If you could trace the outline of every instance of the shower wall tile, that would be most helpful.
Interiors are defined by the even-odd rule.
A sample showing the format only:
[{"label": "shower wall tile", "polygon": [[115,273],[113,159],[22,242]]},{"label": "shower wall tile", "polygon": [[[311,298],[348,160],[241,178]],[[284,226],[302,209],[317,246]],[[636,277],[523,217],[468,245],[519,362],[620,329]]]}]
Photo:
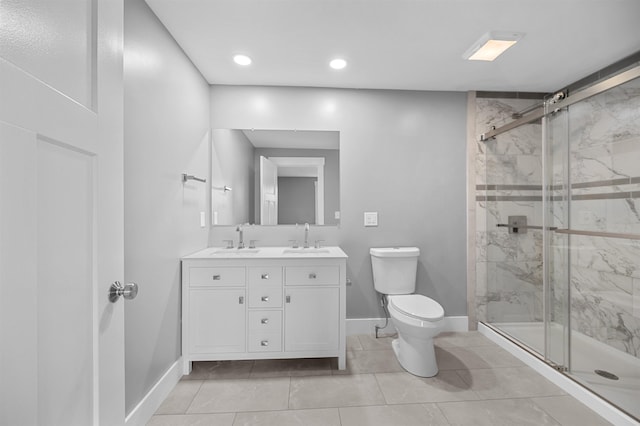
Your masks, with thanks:
[{"label": "shower wall tile", "polygon": [[495,262],[496,268],[494,274],[494,283],[488,283],[488,291],[514,291],[542,292],[542,262]]},{"label": "shower wall tile", "polygon": [[628,199],[610,200],[606,200],[606,229],[610,232],[623,233],[640,234],[640,199]]},{"label": "shower wall tile", "polygon": [[[543,258],[542,254],[543,242],[543,232],[540,230],[528,230],[527,234],[521,234],[517,236],[517,258],[519,262],[528,261],[533,261],[542,262]],[[543,223],[537,221],[534,224]]]},{"label": "shower wall tile", "polygon": [[[613,160],[612,165],[613,167],[619,174],[633,177],[638,175],[640,171],[638,165],[640,162],[640,149],[637,148],[640,144],[640,133],[636,133],[634,137],[615,143],[612,147]],[[639,116],[635,118],[636,121],[640,121],[640,113]]]},{"label": "shower wall tile", "polygon": [[475,216],[476,214],[476,230],[480,230],[485,231],[487,227],[487,216],[486,201],[476,201]]},{"label": "shower wall tile", "polygon": [[575,260],[573,257],[571,263],[579,267],[590,268],[600,271],[608,272],[628,277],[640,278],[640,240],[631,240],[597,237],[574,235],[572,239],[571,251],[576,254]]},{"label": "shower wall tile", "polygon": [[517,261],[518,253],[518,236],[501,231],[489,231],[485,233],[486,235],[486,257],[488,261],[499,261],[503,262],[508,261]]},{"label": "shower wall tile", "polygon": [[633,310],[633,316],[640,319],[640,279],[633,279],[633,296],[632,300]]}]

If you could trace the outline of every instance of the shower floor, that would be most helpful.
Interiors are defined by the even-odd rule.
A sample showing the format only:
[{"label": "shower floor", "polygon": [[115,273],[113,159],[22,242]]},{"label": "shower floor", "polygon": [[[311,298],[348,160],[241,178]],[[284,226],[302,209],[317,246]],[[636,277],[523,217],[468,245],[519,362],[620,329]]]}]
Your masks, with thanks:
[{"label": "shower floor", "polygon": [[[604,344],[578,332],[572,331],[570,376],[609,401],[640,420],[640,363],[640,359]],[[540,354],[544,354],[544,323],[492,323],[491,325],[533,349]],[[555,362],[561,363],[563,359],[562,328],[560,324],[552,323],[550,330],[551,345],[549,358]],[[620,380],[612,380],[596,375],[595,370],[602,370],[615,374]]]}]

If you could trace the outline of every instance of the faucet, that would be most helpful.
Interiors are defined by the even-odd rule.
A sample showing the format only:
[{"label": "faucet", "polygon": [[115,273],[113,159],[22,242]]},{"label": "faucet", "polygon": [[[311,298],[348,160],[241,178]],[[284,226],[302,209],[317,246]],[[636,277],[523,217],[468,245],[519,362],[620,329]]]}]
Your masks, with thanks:
[{"label": "faucet", "polygon": [[309,248],[308,238],[310,226],[309,223],[305,223],[304,228],[304,243],[303,248]]},{"label": "faucet", "polygon": [[239,236],[238,249],[242,249],[246,247],[245,246],[243,239],[243,230],[242,225],[238,225],[236,229],[236,230],[239,234]]}]

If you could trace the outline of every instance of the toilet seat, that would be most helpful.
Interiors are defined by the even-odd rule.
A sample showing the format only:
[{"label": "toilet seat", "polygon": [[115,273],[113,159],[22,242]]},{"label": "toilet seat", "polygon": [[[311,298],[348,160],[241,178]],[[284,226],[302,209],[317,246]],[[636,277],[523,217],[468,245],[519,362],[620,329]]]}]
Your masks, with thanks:
[{"label": "toilet seat", "polygon": [[409,317],[423,321],[435,322],[441,320],[444,316],[444,310],[440,304],[431,298],[418,294],[411,294],[407,295],[392,295],[388,296],[389,303],[399,312]]}]

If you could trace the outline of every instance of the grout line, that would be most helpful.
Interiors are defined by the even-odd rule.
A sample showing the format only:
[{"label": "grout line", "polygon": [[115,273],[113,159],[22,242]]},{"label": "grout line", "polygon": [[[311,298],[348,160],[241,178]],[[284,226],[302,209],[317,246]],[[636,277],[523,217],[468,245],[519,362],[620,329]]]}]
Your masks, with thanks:
[{"label": "grout line", "polygon": [[195,392],[185,410],[183,414],[190,414],[188,412],[192,405],[195,400],[196,397],[199,393],[200,392],[205,381],[206,380],[201,380],[200,386],[199,386],[197,391]]}]

